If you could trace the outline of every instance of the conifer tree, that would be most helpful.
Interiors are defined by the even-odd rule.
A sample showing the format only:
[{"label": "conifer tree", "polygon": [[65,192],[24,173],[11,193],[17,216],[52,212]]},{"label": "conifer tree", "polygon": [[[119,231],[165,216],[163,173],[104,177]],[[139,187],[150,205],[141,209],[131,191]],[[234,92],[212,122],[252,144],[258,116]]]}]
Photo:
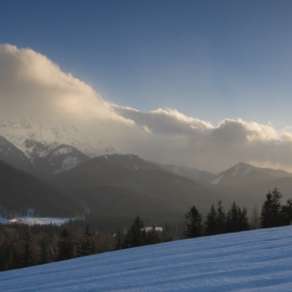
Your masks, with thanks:
[{"label": "conifer tree", "polygon": [[217,212],[213,204],[212,204],[209,212],[206,219],[205,226],[205,231],[207,235],[212,235],[217,233]]},{"label": "conifer tree", "polygon": [[115,235],[115,249],[119,249],[123,248],[123,235],[121,231],[119,230],[118,230]]},{"label": "conifer tree", "polygon": [[250,220],[250,228],[255,229],[259,228],[261,224],[260,219],[258,208],[257,206],[253,206],[255,207],[253,208]]},{"label": "conifer tree", "polygon": [[283,217],[281,203],[280,201],[282,196],[280,192],[275,188],[272,192],[270,192],[266,195],[266,199],[262,207],[261,216],[261,224],[262,228],[279,226],[283,225]]},{"label": "conifer tree", "polygon": [[250,229],[250,226],[247,213],[247,209],[246,208],[242,208],[241,211],[241,215],[240,219],[241,217],[240,224],[240,230],[238,231],[246,230]]},{"label": "conifer tree", "polygon": [[69,259],[75,256],[76,255],[75,246],[72,236],[66,228],[64,228],[61,233],[60,236],[60,238],[58,244],[58,259],[61,260]]},{"label": "conifer tree", "polygon": [[93,235],[90,231],[89,226],[87,223],[85,231],[81,239],[79,254],[79,255],[83,256],[92,254],[96,253],[95,243],[94,240]]},{"label": "conifer tree", "polygon": [[196,237],[202,235],[202,218],[199,212],[196,207],[197,206],[193,206],[190,210],[185,216],[186,222],[185,236],[188,238]]},{"label": "conifer tree", "polygon": [[31,233],[29,226],[25,231],[24,240],[23,257],[23,261],[22,265],[25,266],[29,266],[35,264],[36,264],[36,259],[37,257],[36,252],[36,248],[34,245]]},{"label": "conifer tree", "polygon": [[135,218],[133,223],[129,230],[128,231],[125,238],[124,247],[133,247],[143,245],[145,242],[145,235],[144,224],[140,217],[139,216]]},{"label": "conifer tree", "polygon": [[154,227],[153,225],[152,230],[151,230],[145,234],[146,236],[146,243],[149,244],[153,244],[161,242],[161,239],[158,233],[155,229],[155,225]]},{"label": "conifer tree", "polygon": [[226,231],[229,232],[235,232],[245,230],[247,230],[249,227],[247,215],[247,211],[244,207],[242,210],[239,206],[238,207],[234,201],[230,209],[227,214],[226,221]]},{"label": "conifer tree", "polygon": [[48,239],[45,235],[45,237],[41,239],[40,244],[40,254],[41,252],[40,257],[41,257],[40,259],[41,263],[46,263],[50,261],[50,255],[49,248]]},{"label": "conifer tree", "polygon": [[283,207],[282,205],[281,214],[283,222],[283,225],[287,225],[291,224],[292,220],[292,201],[290,198]]},{"label": "conifer tree", "polygon": [[217,205],[217,228],[216,233],[218,233],[218,234],[226,232],[226,215],[221,201],[219,201]]}]

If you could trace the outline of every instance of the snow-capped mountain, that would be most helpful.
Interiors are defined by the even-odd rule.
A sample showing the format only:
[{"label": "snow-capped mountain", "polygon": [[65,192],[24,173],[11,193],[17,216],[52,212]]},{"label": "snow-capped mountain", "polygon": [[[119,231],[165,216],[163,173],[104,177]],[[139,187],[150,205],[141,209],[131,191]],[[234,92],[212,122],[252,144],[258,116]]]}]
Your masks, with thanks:
[{"label": "snow-capped mountain", "polygon": [[226,170],[220,173],[214,178],[211,180],[211,184],[216,185],[233,185],[242,182],[256,183],[273,180],[280,178],[288,177],[292,177],[292,174],[282,170],[277,170],[273,169],[256,167],[252,165],[245,163],[241,162]]},{"label": "snow-capped mountain", "polygon": [[59,145],[56,143],[46,144],[30,139],[24,140],[25,153],[23,152],[12,143],[0,135],[0,161],[3,161],[17,169],[24,170],[24,171],[41,175],[55,174],[75,167],[80,163],[87,160],[89,157],[73,146],[63,144]]},{"label": "snow-capped mountain", "polygon": [[32,155],[45,156],[53,149],[61,145],[69,145],[77,149],[88,156],[92,157],[103,154],[117,152],[117,150],[111,145],[98,138],[97,136],[86,132],[84,127],[80,126],[77,124],[69,124],[56,122],[46,123],[43,121],[34,121],[27,119],[22,119],[20,120],[6,121],[0,120],[0,135],[4,137],[24,153],[29,159]]},{"label": "snow-capped mountain", "polygon": [[63,144],[59,145],[55,143],[51,144],[43,144],[37,141],[33,140],[25,140],[26,149],[29,150],[29,156],[31,161],[35,168],[42,174],[55,174],[75,167],[82,162],[90,158],[76,148],[72,146]]},{"label": "snow-capped mountain", "polygon": [[210,181],[209,185],[212,187],[214,192],[216,192],[218,198],[222,198],[223,202],[230,206],[232,201],[236,201],[239,204],[246,207],[250,210],[256,208],[258,209],[262,204],[265,198],[265,195],[271,190],[275,188],[279,189],[283,196],[283,200],[289,199],[291,198],[292,182],[292,174],[285,171],[258,167],[245,163],[239,163],[220,173]]},{"label": "snow-capped mountain", "polygon": [[58,123],[57,121],[49,123],[27,119],[16,119],[12,120],[0,120],[0,136],[3,138],[0,141],[0,159],[17,168],[28,170],[28,168],[18,164],[22,160],[28,165],[32,165],[38,174],[54,174],[75,167],[81,162],[87,160],[88,158],[103,154],[116,152],[116,149],[109,145],[98,140],[96,136],[85,132],[84,128],[80,127],[76,124],[71,125]]}]

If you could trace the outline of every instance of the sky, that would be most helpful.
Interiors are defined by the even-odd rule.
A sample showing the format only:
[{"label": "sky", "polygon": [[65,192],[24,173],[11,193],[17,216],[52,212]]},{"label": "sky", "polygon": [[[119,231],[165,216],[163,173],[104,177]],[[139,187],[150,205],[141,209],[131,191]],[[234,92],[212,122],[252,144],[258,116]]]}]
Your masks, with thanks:
[{"label": "sky", "polygon": [[290,93],[292,88],[291,76],[292,62],[290,57],[292,44],[290,34],[292,22],[290,15],[292,2],[283,0],[273,1],[266,0],[194,1],[189,0],[107,1],[63,1],[1,0],[0,5],[0,134],[26,152],[25,139],[30,138],[45,143],[62,143],[72,145],[92,156],[100,155],[109,149],[114,152],[137,154],[146,159],[163,163],[188,166],[218,172],[241,161],[261,166],[285,169],[292,172],[292,122]]},{"label": "sky", "polygon": [[0,42],[33,49],[49,57],[63,69],[82,79],[92,86],[103,96],[112,102],[137,108],[146,111],[161,107],[174,108],[186,114],[216,123],[225,118],[240,118],[272,123],[276,127],[292,127],[292,117],[290,113],[292,84],[291,79],[292,62],[290,57],[292,48],[291,34],[292,22],[291,14],[292,2],[288,0],[202,1],[144,0],[134,1],[91,0],[81,1],[71,0],[31,1],[2,0],[0,4]]}]

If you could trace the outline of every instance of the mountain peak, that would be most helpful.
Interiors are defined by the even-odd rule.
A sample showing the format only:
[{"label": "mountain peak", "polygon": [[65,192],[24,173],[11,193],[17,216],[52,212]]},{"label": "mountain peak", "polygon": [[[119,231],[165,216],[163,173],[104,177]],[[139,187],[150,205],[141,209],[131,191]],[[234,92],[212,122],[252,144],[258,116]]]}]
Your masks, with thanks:
[{"label": "mountain peak", "polygon": [[292,174],[287,172],[283,170],[279,170],[259,167],[243,162],[239,162],[230,168],[218,174],[210,183],[214,185],[221,184],[227,184],[229,185],[239,181],[251,182],[265,181],[273,179],[287,177],[291,177]]},{"label": "mountain peak", "polygon": [[238,176],[245,176],[249,174],[250,174],[251,171],[255,169],[255,167],[251,165],[244,162],[239,162],[225,172],[231,173],[230,174],[230,175],[235,177]]}]

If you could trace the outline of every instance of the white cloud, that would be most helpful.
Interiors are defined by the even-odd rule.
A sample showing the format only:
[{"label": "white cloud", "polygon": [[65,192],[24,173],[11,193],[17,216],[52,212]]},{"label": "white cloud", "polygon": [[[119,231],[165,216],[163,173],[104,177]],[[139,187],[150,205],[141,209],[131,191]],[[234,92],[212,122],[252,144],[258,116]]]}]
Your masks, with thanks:
[{"label": "white cloud", "polygon": [[93,154],[100,154],[107,146],[113,146],[122,152],[135,153],[147,159],[167,163],[181,164],[216,171],[220,170],[240,161],[252,162],[264,165],[280,166],[292,170],[292,133],[289,129],[283,130],[276,129],[271,125],[237,119],[227,119],[216,125],[209,122],[188,116],[174,109],[160,108],[149,112],[145,112],[128,107],[110,104],[105,100],[89,85],[68,73],[64,72],[61,68],[46,57],[30,49],[22,49],[9,45],[0,45],[0,134],[4,135],[21,147],[25,139],[32,137],[41,141],[69,143]]},{"label": "white cloud", "polygon": [[126,117],[135,121],[136,124],[148,129],[149,133],[153,134],[152,142],[160,140],[162,151],[153,151],[155,158],[169,162],[182,164],[215,171],[219,171],[232,165],[240,161],[250,162],[258,165],[261,163],[278,168],[280,164],[285,169],[292,169],[292,133],[286,130],[281,131],[274,128],[269,124],[263,124],[252,121],[245,121],[241,119],[225,119],[217,125],[187,116],[174,110],[166,109],[159,109],[149,112],[142,112],[136,109],[115,106],[117,112]]},{"label": "white cloud", "polygon": [[[51,142],[57,140],[63,143],[70,143],[83,146],[88,144],[93,151],[100,150],[109,144],[120,142],[120,132],[129,133],[133,131],[134,123],[115,112],[110,104],[97,94],[95,90],[87,84],[71,75],[62,71],[60,67],[41,54],[29,49],[22,49],[9,45],[0,45],[0,122],[2,126],[1,132],[5,134],[20,146],[26,136]],[[25,132],[21,127],[26,124]],[[120,143],[123,148],[125,143]],[[21,135],[21,139],[15,139]],[[6,125],[10,125],[8,130]]]}]

